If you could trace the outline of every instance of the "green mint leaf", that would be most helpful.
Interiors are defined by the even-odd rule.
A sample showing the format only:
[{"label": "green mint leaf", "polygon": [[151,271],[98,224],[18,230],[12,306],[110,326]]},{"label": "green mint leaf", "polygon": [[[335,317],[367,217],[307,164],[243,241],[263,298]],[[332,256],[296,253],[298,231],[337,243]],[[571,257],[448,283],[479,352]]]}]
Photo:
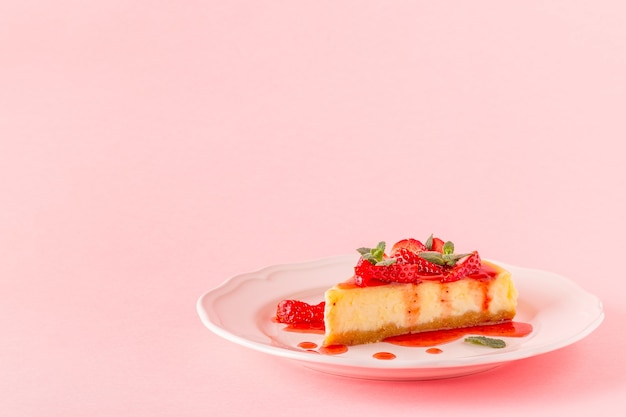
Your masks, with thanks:
[{"label": "green mint leaf", "polygon": [[361,254],[362,258],[366,260],[375,265],[378,263],[383,261],[385,253],[384,252],[386,245],[384,241],[380,241],[375,248],[365,248],[367,247],[358,248],[357,251]]},{"label": "green mint leaf", "polygon": [[443,254],[442,257],[444,264],[448,266],[453,266],[456,262],[456,261],[453,254]]},{"label": "green mint leaf", "polygon": [[502,348],[506,347],[506,343],[500,339],[489,338],[484,336],[471,336],[464,339],[465,342],[494,348]]},{"label": "green mint leaf", "polygon": [[418,253],[418,256],[432,263],[439,265],[446,265],[445,260],[442,254],[436,251],[426,251]]},{"label": "green mint leaf", "polygon": [[371,252],[374,258],[378,261],[382,261],[384,256],[385,244],[385,242],[379,242],[379,243]]},{"label": "green mint leaf", "polygon": [[454,246],[453,242],[449,241],[448,241],[444,243],[443,248],[443,254],[453,254],[454,252]]},{"label": "green mint leaf", "polygon": [[466,257],[472,254],[470,253],[465,253],[463,254],[453,254],[451,257],[451,258],[454,262],[455,263],[461,259]]},{"label": "green mint leaf", "polygon": [[394,258],[389,258],[375,263],[375,266],[388,266],[396,263],[397,260]]},{"label": "green mint leaf", "polygon": [[433,240],[434,235],[432,234],[431,234],[426,241],[424,245],[425,245],[428,251],[432,250]]},{"label": "green mint leaf", "polygon": [[442,257],[446,266],[453,266],[461,259],[469,255],[470,254],[443,254]]},{"label": "green mint leaf", "polygon": [[370,263],[374,264],[377,262],[378,262],[375,258],[371,253],[366,253],[362,255],[362,257],[363,259],[370,262]]},{"label": "green mint leaf", "polygon": [[370,254],[372,250],[371,248],[361,247],[363,248],[358,248],[357,251],[359,253],[362,255]]}]

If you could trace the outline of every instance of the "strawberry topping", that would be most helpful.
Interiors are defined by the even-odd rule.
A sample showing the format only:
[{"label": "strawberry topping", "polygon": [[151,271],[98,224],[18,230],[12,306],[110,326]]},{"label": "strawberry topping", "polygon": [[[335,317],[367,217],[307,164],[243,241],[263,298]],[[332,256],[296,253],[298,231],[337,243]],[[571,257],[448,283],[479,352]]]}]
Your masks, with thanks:
[{"label": "strawberry topping", "polygon": [[482,266],[481,259],[477,251],[475,251],[467,256],[459,260],[448,272],[446,276],[441,282],[451,282],[456,281],[468,275],[474,274],[479,272]]},{"label": "strawberry topping", "polygon": [[441,282],[452,282],[479,271],[481,267],[481,259],[477,252],[466,254],[455,254],[453,242],[444,241],[431,235],[424,244],[414,239],[405,239],[398,242],[391,248],[390,257],[384,253],[385,243],[381,242],[374,248],[361,248],[357,250],[362,255],[355,267],[355,284],[361,286],[367,286],[376,281],[407,283],[417,283],[427,280],[437,280]]},{"label": "strawberry topping", "polygon": [[394,244],[391,250],[391,256],[395,256],[398,251],[403,250],[414,253],[424,252],[429,249],[424,244],[419,241],[415,239],[410,238],[408,239],[404,239],[399,241]]}]

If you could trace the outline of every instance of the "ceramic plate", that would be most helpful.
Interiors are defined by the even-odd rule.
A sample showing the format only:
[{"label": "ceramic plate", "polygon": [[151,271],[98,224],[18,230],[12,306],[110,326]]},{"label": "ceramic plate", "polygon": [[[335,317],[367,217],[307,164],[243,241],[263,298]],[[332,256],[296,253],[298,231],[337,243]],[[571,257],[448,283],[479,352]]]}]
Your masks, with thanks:
[{"label": "ceramic plate", "polygon": [[[285,326],[272,321],[277,303],[284,299],[297,299],[313,303],[323,301],[324,291],[331,286],[348,278],[352,273],[358,257],[350,255],[334,257],[303,263],[270,266],[261,270],[232,277],[220,286],[202,295],[197,302],[197,309],[203,323],[219,336],[249,348],[295,361],[314,370],[349,377],[388,380],[411,380],[444,378],[467,375],[487,370],[515,360],[519,360],[559,349],[578,341],[591,333],[602,321],[604,316],[600,300],[564,277],[550,272],[519,267],[492,260],[512,272],[519,295],[516,321],[533,324],[533,332],[524,338],[502,338],[508,345],[503,349],[494,349],[465,343],[462,339],[439,346],[443,352],[436,355],[426,353],[426,348],[402,347],[384,342],[350,347],[347,352],[337,355],[320,354],[317,350],[298,347],[301,342],[311,342],[320,346],[324,335],[284,331]],[[397,356],[392,360],[382,360],[372,357],[376,352],[389,352]]]}]

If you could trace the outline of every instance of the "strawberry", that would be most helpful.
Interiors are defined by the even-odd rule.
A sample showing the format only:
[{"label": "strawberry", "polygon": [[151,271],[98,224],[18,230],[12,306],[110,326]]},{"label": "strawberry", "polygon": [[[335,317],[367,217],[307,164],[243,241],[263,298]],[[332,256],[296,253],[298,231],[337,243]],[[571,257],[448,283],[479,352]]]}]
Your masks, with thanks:
[{"label": "strawberry", "polygon": [[418,271],[421,273],[436,274],[443,273],[443,268],[426,260],[419,256],[419,253],[427,251],[427,247],[419,241],[414,239],[404,239],[393,245],[391,252],[391,256],[396,259],[398,263],[402,263],[415,264],[419,265]]},{"label": "strawberry", "polygon": [[302,301],[294,300],[283,300],[277,305],[276,320],[280,323],[290,324],[307,323],[319,323],[324,321],[324,312],[325,302],[322,302],[316,305],[312,305]]},{"label": "strawberry", "polygon": [[413,252],[403,248],[397,250],[394,257],[397,261],[398,264],[410,264],[418,266],[417,270],[421,273],[434,274],[440,274],[444,273],[444,268],[441,266],[431,262],[419,256],[419,253]]},{"label": "strawberry", "polygon": [[363,248],[357,249],[362,256],[355,267],[355,283],[360,286],[368,286],[380,281],[387,282],[417,283],[425,279],[433,279],[435,275],[440,275],[445,272],[444,268],[434,264],[418,256],[420,252],[425,250],[426,246],[414,239],[406,239],[396,243],[392,248],[392,256],[390,257],[384,254],[385,242],[380,242],[375,249]]},{"label": "strawberry", "polygon": [[403,249],[414,253],[418,253],[427,250],[427,247],[419,241],[415,239],[404,239],[399,241],[394,244],[391,250],[391,256],[394,257],[398,251]]},{"label": "strawberry", "polygon": [[357,262],[357,264],[354,269],[355,270],[354,281],[356,285],[361,287],[370,286],[374,286],[381,283],[382,281],[378,279],[377,275],[374,270],[375,266],[371,264],[371,262],[361,257]]},{"label": "strawberry", "polygon": [[388,282],[411,283],[418,283],[425,279],[432,279],[436,277],[442,278],[446,275],[434,274],[424,271],[424,267],[420,264],[400,263],[396,263],[389,265],[376,266],[367,261],[363,261],[355,267],[355,283],[360,286],[370,286],[377,281]]},{"label": "strawberry", "polygon": [[429,238],[426,240],[425,244],[426,250],[430,251],[434,251],[442,253],[445,243],[442,239],[435,237],[432,233]]},{"label": "strawberry", "polygon": [[432,250],[435,251],[439,252],[443,252],[443,248],[445,243],[442,239],[438,238],[435,237],[433,240]]},{"label": "strawberry", "polygon": [[459,280],[465,276],[479,272],[482,266],[481,259],[477,251],[475,251],[468,255],[467,255],[456,262],[456,264],[447,272],[446,276],[442,280],[442,282],[450,282]]}]

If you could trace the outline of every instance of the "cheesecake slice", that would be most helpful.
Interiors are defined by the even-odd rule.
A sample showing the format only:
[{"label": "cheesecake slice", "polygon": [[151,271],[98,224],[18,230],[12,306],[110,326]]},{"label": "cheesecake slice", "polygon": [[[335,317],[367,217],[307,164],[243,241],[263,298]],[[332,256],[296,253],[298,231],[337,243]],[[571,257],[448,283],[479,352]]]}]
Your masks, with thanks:
[{"label": "cheesecake slice", "polygon": [[458,254],[454,253],[454,243],[431,236],[423,243],[415,239],[406,239],[396,242],[387,256],[385,252],[385,242],[381,242],[374,248],[359,248],[360,257],[351,278],[325,291],[325,299],[317,305],[310,305],[297,300],[283,300],[277,307],[276,321],[281,323],[314,325],[325,328],[324,346],[340,344],[351,345],[378,342],[390,337],[413,333],[460,328],[500,323],[511,320],[516,316],[517,294],[510,272],[491,262],[482,260],[477,251]]},{"label": "cheesecake slice", "polygon": [[389,282],[372,280],[365,286],[357,275],[345,282],[336,285],[325,292],[324,318],[325,332],[324,345],[340,344],[351,345],[378,342],[388,337],[410,333],[493,324],[513,319],[516,313],[517,292],[512,280],[510,272],[492,263],[482,260],[479,267],[468,274],[450,281],[435,274],[426,274],[413,282]]}]

